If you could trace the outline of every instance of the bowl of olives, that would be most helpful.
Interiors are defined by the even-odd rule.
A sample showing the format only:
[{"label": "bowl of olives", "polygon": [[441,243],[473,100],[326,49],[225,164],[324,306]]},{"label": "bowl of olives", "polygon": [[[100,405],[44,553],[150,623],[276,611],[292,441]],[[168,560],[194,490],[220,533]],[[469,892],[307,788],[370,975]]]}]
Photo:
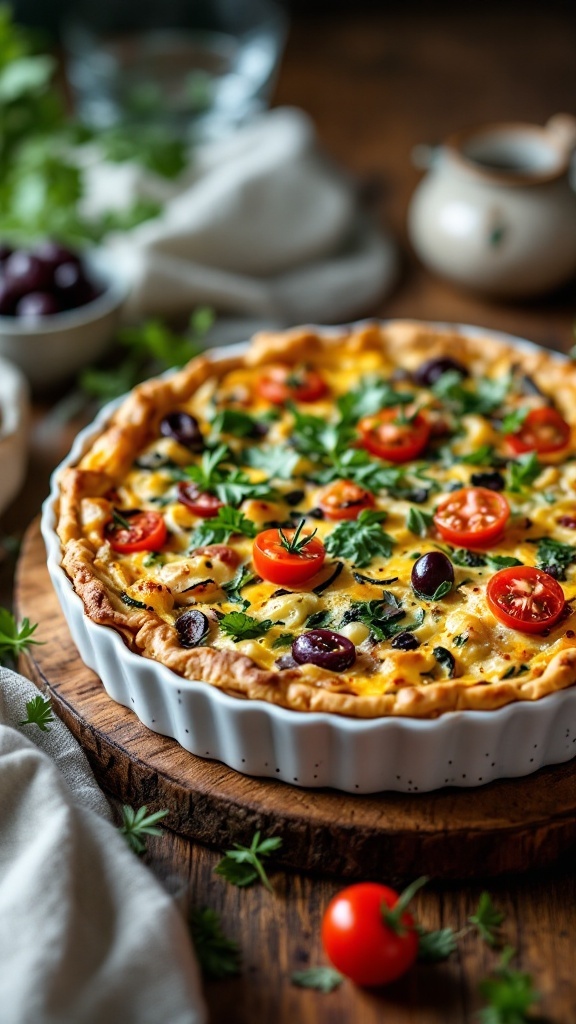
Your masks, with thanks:
[{"label": "bowl of olives", "polygon": [[80,252],[49,239],[29,248],[16,248],[0,241],[0,354],[22,369],[35,391],[44,390],[71,377],[82,367],[98,359],[112,340],[128,290],[128,284],[107,256],[97,250]]}]

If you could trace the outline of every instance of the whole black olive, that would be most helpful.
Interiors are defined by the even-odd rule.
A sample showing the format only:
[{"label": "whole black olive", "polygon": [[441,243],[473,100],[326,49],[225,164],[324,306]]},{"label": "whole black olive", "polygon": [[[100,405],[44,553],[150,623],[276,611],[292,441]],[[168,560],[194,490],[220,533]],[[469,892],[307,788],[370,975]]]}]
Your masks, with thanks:
[{"label": "whole black olive", "polygon": [[444,584],[454,585],[454,571],[452,563],[446,555],[438,551],[432,551],[423,555],[414,563],[411,574],[411,582],[414,590],[426,597],[432,598],[440,587]]},{"label": "whole black olive", "polygon": [[181,615],[176,621],[176,628],[181,646],[187,648],[192,648],[198,646],[207,636],[209,629],[209,621],[206,615],[198,610],[189,610]]},{"label": "whole black olive", "polygon": [[204,439],[197,420],[191,415],[183,411],[176,411],[166,415],[160,422],[160,432],[162,436],[169,437],[193,452],[201,452],[204,448]]},{"label": "whole black olive", "polygon": [[471,483],[475,486],[483,487],[495,491],[502,491],[505,487],[505,480],[501,473],[495,470],[490,472],[481,472],[472,474],[471,479]]},{"label": "whole black olive", "polygon": [[347,638],[331,630],[319,628],[302,634],[297,637],[292,646],[292,655],[296,662],[300,664],[310,663],[334,672],[344,671],[352,665],[356,658],[356,650],[354,644]]},{"label": "whole black olive", "polygon": [[469,372],[465,366],[457,360],[450,357],[440,357],[427,360],[414,370],[412,375],[416,384],[423,387],[431,387],[444,373],[452,371],[460,374],[463,378],[469,376]]},{"label": "whole black olive", "polygon": [[396,649],[407,651],[417,649],[420,645],[420,641],[414,636],[412,632],[406,631],[398,634],[391,642],[391,646]]}]

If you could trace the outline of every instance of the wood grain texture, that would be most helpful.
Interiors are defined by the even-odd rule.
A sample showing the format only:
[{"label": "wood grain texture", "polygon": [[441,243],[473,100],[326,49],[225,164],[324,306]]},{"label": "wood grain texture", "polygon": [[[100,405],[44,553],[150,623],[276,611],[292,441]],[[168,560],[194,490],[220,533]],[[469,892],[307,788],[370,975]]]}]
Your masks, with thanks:
[{"label": "wood grain texture", "polygon": [[110,700],[97,676],[84,666],[74,646],[46,569],[44,547],[36,521],[25,537],[16,580],[16,601],[19,615],[41,623],[42,646],[32,647],[22,665],[37,684],[50,691],[55,709],[85,748],[97,779],[104,788],[127,803],[170,808],[169,827],[190,838],[219,846],[248,841],[256,829],[283,837],[281,863],[290,867],[353,878],[380,877],[383,862],[391,879],[407,879],[426,872],[443,879],[486,876],[548,865],[576,841],[576,762],[541,771],[524,780],[506,780],[475,789],[450,789],[428,794],[379,794],[361,797],[329,790],[306,790],[273,781],[243,776],[218,763],[193,756],[172,740],[148,731],[132,712]]}]

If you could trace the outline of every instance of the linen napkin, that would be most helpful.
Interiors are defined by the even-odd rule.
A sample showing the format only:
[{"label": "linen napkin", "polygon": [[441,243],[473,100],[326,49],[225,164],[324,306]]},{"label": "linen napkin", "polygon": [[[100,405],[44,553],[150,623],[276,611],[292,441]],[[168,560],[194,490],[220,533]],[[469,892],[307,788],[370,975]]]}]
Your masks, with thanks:
[{"label": "linen napkin", "polygon": [[171,899],[114,828],[106,799],[98,788],[82,750],[62,722],[56,718],[47,734],[36,727],[17,728],[26,715],[25,704],[39,692],[29,681],[11,671],[0,669],[0,1020],[6,1024],[205,1024],[206,1016],[195,959],[183,920]]},{"label": "linen napkin", "polygon": [[90,214],[112,208],[123,211],[137,199],[154,199],[164,204],[161,216],[109,238],[109,250],[134,283],[127,313],[132,316],[189,314],[194,306],[208,304],[219,313],[246,320],[245,331],[260,327],[281,327],[303,322],[333,323],[371,313],[393,282],[397,271],[397,250],[389,235],[362,212],[354,182],[320,151],[312,123],[305,113],[293,108],[277,108],[263,114],[227,138],[204,144],[191,153],[190,165],[174,183],[164,180],[133,164],[110,164],[94,150],[86,163],[86,212]]}]

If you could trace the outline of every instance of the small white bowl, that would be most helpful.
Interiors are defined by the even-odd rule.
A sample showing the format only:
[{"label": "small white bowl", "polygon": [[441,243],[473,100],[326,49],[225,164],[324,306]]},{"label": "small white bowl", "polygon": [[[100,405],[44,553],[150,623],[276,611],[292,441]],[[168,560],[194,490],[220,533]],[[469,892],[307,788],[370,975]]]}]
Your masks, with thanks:
[{"label": "small white bowl", "polygon": [[97,250],[83,256],[90,278],[103,288],[102,294],[92,301],[75,309],[33,320],[0,315],[0,356],[4,356],[22,370],[35,391],[42,391],[71,377],[81,368],[97,360],[106,350],[118,325],[122,307],[129,291],[129,282],[109,255]]},{"label": "small white bowl", "polygon": [[4,359],[0,359],[0,514],[16,495],[22,485],[26,469],[29,413],[28,386],[21,372]]}]

